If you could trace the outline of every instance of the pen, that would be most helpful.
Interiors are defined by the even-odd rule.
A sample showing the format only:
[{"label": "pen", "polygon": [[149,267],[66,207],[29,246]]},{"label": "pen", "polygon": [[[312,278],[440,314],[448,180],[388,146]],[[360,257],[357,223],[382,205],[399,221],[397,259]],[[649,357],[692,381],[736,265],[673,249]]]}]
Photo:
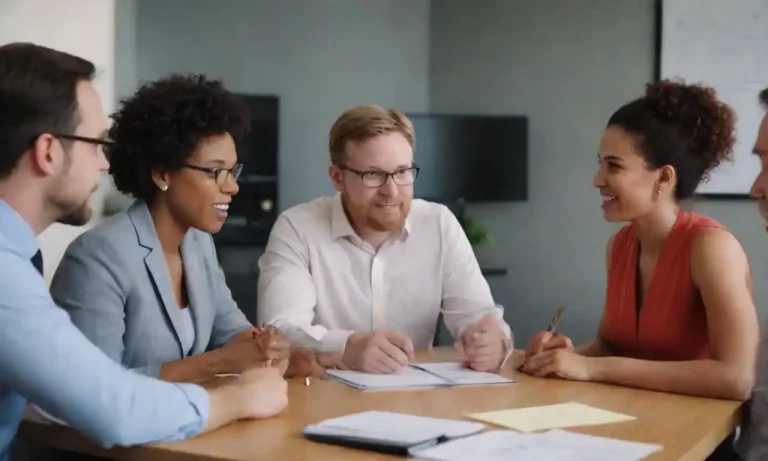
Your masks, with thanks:
[{"label": "pen", "polygon": [[[556,311],[553,317],[546,330],[548,332],[554,334],[558,326],[561,321],[565,311],[567,310],[567,306],[560,306]],[[523,370],[525,364],[521,364],[517,371]]]},{"label": "pen", "polygon": [[552,320],[548,326],[547,332],[551,333],[555,333],[556,329],[558,326],[566,309],[566,306],[562,306],[557,309],[554,316]]}]

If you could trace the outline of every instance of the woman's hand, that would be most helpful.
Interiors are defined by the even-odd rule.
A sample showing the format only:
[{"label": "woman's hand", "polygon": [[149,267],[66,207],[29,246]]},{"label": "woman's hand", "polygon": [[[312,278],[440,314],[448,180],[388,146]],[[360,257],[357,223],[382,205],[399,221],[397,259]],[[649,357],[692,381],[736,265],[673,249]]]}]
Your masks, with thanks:
[{"label": "woman's hand", "polygon": [[539,377],[558,377],[564,379],[579,381],[589,381],[593,379],[594,371],[593,367],[594,359],[580,355],[568,348],[552,348],[540,352],[527,358],[520,371]]},{"label": "woman's hand", "polygon": [[316,377],[320,378],[325,376],[325,370],[318,362],[315,352],[310,349],[301,347],[291,348],[289,363],[285,376],[286,378],[305,377]]},{"label": "woman's hand", "polygon": [[566,336],[559,333],[553,333],[546,331],[540,331],[533,336],[530,340],[526,352],[526,359],[543,351],[548,350],[561,348],[568,349],[573,349],[572,341]]},{"label": "woman's hand", "polygon": [[225,361],[228,365],[226,372],[239,373],[246,369],[273,366],[281,370],[281,375],[287,371],[290,352],[290,345],[281,332],[273,326],[262,328],[252,328],[237,335],[220,349]]}]

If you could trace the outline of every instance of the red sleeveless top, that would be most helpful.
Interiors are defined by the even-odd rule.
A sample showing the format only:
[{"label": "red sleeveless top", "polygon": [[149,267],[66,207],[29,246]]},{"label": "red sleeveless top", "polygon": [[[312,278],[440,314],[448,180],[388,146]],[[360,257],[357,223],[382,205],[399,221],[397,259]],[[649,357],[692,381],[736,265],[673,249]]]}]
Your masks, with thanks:
[{"label": "red sleeveless top", "polygon": [[722,225],[709,217],[681,210],[665,243],[652,274],[652,279],[642,300],[642,306],[637,310],[637,276],[640,245],[632,226],[625,226],[616,235],[612,244],[609,262],[605,311],[601,335],[616,355],[640,359],[664,361],[680,361],[710,358],[707,318],[700,292],[694,285],[691,275],[691,246],[694,236],[701,230],[712,227],[724,229]]}]

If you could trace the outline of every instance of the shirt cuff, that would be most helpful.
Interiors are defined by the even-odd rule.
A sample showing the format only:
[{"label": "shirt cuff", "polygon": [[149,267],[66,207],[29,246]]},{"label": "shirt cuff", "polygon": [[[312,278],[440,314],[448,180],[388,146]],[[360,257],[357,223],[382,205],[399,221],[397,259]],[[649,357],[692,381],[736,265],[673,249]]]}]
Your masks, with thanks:
[{"label": "shirt cuff", "polygon": [[188,433],[183,435],[184,438],[188,438],[200,434],[207,425],[210,415],[210,395],[205,389],[198,385],[183,383],[174,383],[187,397],[190,403],[194,408],[200,417],[201,425]]},{"label": "shirt cuff", "polygon": [[345,349],[348,338],[356,332],[350,330],[329,330],[324,336],[320,344],[320,353],[337,353],[344,354]]}]

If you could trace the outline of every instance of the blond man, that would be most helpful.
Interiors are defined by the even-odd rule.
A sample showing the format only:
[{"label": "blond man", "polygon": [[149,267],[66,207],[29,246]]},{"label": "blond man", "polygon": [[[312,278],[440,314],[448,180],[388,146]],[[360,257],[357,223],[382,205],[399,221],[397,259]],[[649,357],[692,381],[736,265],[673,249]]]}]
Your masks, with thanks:
[{"label": "blond man", "polygon": [[441,310],[446,326],[456,341],[464,363],[475,370],[497,370],[513,346],[510,328],[504,321],[502,308],[496,305],[466,237],[456,217],[445,206],[412,198],[419,169],[413,158],[416,139],[412,122],[402,113],[367,104],[347,110],[336,120],[329,133],[330,164],[328,174],[338,193],[290,208],[279,216],[273,228],[265,252],[259,262],[258,311],[260,321],[280,327],[290,341],[321,353],[325,365],[376,373],[395,373],[412,360],[414,351],[431,347]]}]

